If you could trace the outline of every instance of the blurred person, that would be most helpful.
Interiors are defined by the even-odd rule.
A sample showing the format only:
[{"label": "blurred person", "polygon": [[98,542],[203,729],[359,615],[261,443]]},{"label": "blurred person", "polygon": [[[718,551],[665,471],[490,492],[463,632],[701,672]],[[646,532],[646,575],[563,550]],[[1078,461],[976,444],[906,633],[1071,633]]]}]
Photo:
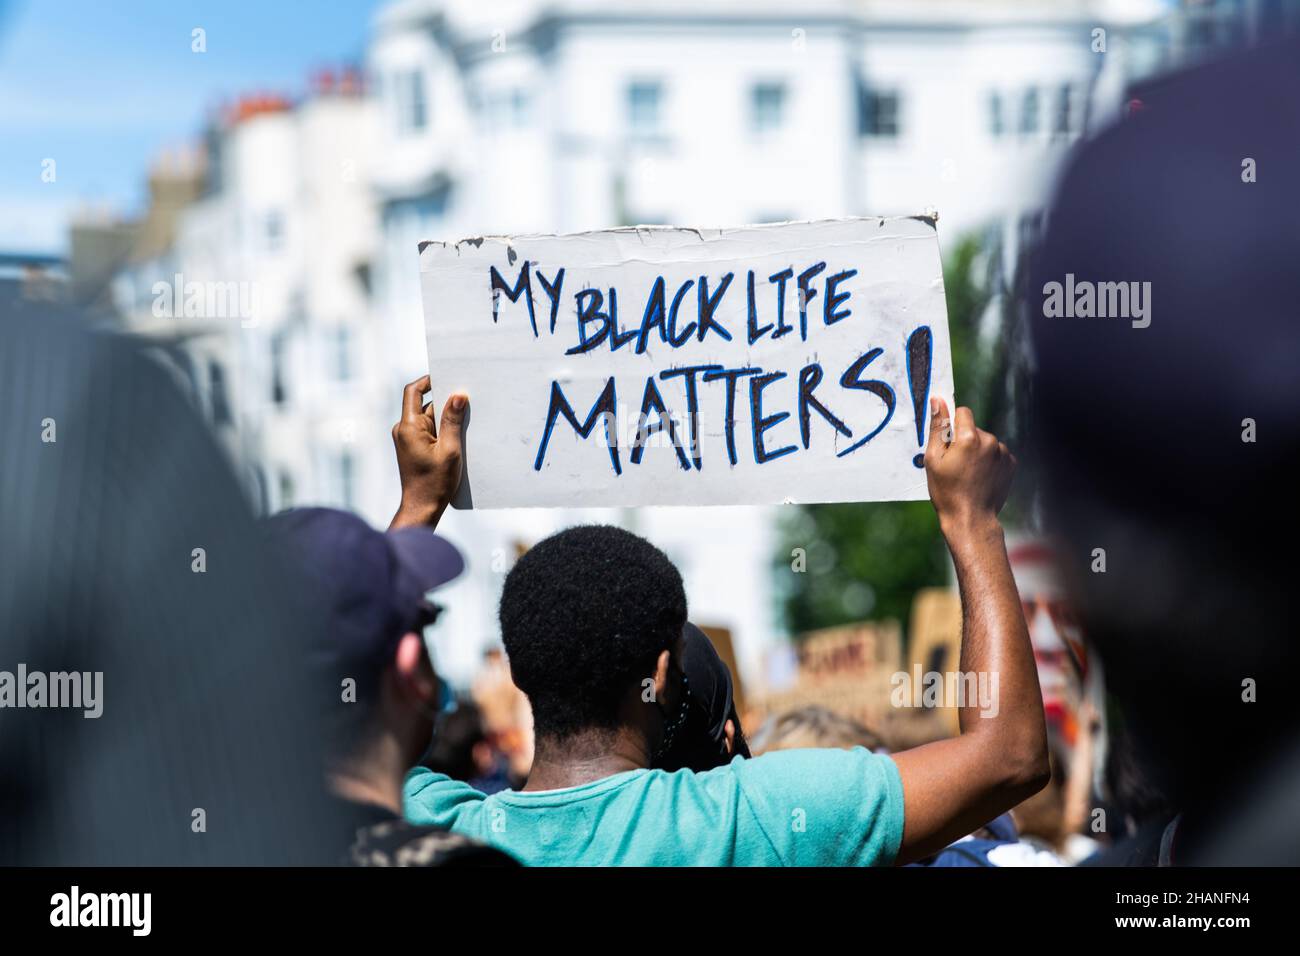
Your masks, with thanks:
[{"label": "blurred person", "polygon": [[1073,747],[1069,754],[1068,765],[1062,795],[1061,825],[1062,837],[1058,848],[1062,857],[1072,864],[1080,863],[1105,847],[1093,829],[1097,821],[1094,802],[1097,795],[1094,791],[1095,768],[1098,740],[1102,732],[1102,721],[1091,696],[1086,696],[1081,701],[1077,713],[1077,731]]},{"label": "blurred person", "polygon": [[1155,768],[1141,759],[1121,712],[1112,708],[1107,720],[1107,749],[1101,777],[1100,806],[1090,808],[1089,816],[1100,813],[1100,820],[1104,825],[1099,835],[1110,837],[1111,845],[1084,860],[1089,865],[1132,866],[1174,865],[1173,846],[1180,819],[1177,807],[1154,783]]},{"label": "blurred person", "polygon": [[[1132,752],[1128,755],[1151,794],[1137,850],[1129,839],[1099,862],[1157,859],[1170,838],[1168,811],[1179,814],[1172,858],[1188,863],[1300,864],[1300,824],[1292,810],[1300,796],[1300,720],[1283,683],[1300,666],[1300,645],[1294,637],[1294,555],[1300,521],[1294,493],[1300,465],[1300,339],[1295,306],[1300,300],[1300,222],[1290,211],[1300,206],[1300,180],[1292,173],[1300,144],[1300,44],[1264,46],[1163,79],[1135,92],[1142,108],[1084,145],[1072,159],[1057,189],[1028,287],[1032,347],[1032,435],[1044,477],[1044,514],[1065,547],[1084,631],[1100,656]],[[1146,285],[1144,313],[1105,318],[1068,317],[1045,304],[1065,284],[1087,291],[1107,283]]]},{"label": "blurred person", "polygon": [[1047,777],[1045,729],[1034,661],[998,518],[1016,465],[1007,447],[976,427],[969,409],[959,408],[950,419],[943,401],[935,399],[925,460],[930,495],[954,560],[963,600],[963,672],[1000,674],[997,713],[982,717],[975,700],[961,707],[962,736],[886,757],[861,748],[783,751],[749,759],[738,755],[710,772],[652,770],[689,724],[692,688],[682,664],[687,605],[680,573],[656,547],[625,530],[604,526],[575,527],[551,536],[524,554],[507,577],[500,604],[502,632],[514,682],[528,697],[535,718],[536,754],[524,790],[486,795],[424,768],[412,770],[405,787],[406,814],[414,822],[445,826],[506,848],[526,864],[737,865],[888,865],[926,858],[1038,790]]},{"label": "blurred person", "polygon": [[[319,683],[306,655],[309,636],[324,624],[293,570],[275,562],[228,463],[199,415],[143,344],[33,310],[6,317],[0,372],[5,398],[0,405],[0,568],[0,671],[27,674],[22,687],[0,675],[0,863],[49,866],[289,865],[330,862],[331,854],[319,838],[341,822],[319,783],[322,756],[314,697]],[[99,689],[78,708],[59,708],[35,691],[37,675],[90,675]]]},{"label": "blurred person", "polygon": [[533,747],[531,714],[526,697],[513,683],[508,664],[501,649],[493,647],[485,651],[483,665],[471,684],[471,698],[480,710],[486,731],[506,756],[511,779],[520,783],[526,778],[532,762]]},{"label": "blurred person", "polygon": [[340,830],[338,856],[342,862],[371,866],[509,865],[504,855],[464,837],[434,828],[412,826],[402,819],[401,787],[403,776],[428,747],[439,702],[440,685],[422,638],[423,629],[435,621],[441,609],[427,599],[428,593],[460,576],[465,562],[454,546],[425,527],[414,525],[379,533],[353,514],[326,508],[304,508],[282,512],[267,521],[272,536],[310,578],[317,607],[324,609],[327,623],[313,636],[311,652],[324,671],[325,685],[335,696],[328,729],[327,781],[347,822]]},{"label": "blurred person", "polygon": [[480,792],[491,794],[511,787],[506,758],[495,746],[486,729],[480,709],[471,701],[457,702],[454,708],[441,714],[434,726],[432,744],[421,763],[424,767],[457,780],[463,780]]}]

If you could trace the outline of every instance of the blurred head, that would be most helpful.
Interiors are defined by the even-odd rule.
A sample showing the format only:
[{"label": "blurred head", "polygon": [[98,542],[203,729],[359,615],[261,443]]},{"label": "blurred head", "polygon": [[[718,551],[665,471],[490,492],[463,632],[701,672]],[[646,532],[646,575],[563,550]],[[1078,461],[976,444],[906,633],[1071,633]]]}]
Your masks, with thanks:
[{"label": "blurred head", "polygon": [[[1300,206],[1300,180],[1289,174],[1263,176],[1264,168],[1287,169],[1300,151],[1300,127],[1275,120],[1300,105],[1300,65],[1293,47],[1257,53],[1175,78],[1141,94],[1145,109],[1091,141],[1075,156],[1059,187],[1028,289],[1034,354],[1033,435],[1044,477],[1047,521],[1064,541],[1086,633],[1101,653],[1109,688],[1120,698],[1138,752],[1151,761],[1160,788],[1183,798],[1205,790],[1205,754],[1238,765],[1255,762],[1296,725],[1295,708],[1245,701],[1250,681],[1295,671],[1292,556],[1297,545],[1296,470],[1300,439],[1300,338],[1295,329],[1296,302],[1300,302],[1300,220],[1284,211]],[[1144,327],[1125,318],[1046,317],[1047,283],[1064,283],[1069,275],[1074,283],[1150,283]],[[1252,183],[1242,173],[1247,157],[1262,171]],[[1214,777],[1225,784],[1234,776],[1221,764]]]},{"label": "blurred head", "polygon": [[762,725],[752,742],[755,753],[804,748],[825,748],[848,749],[860,746],[876,752],[884,747],[880,737],[863,725],[854,720],[817,705],[809,705],[771,717]]},{"label": "blurred head", "polygon": [[335,764],[358,761],[379,738],[387,735],[397,742],[407,766],[414,765],[428,745],[439,700],[439,684],[422,638],[423,628],[434,621],[441,610],[427,599],[428,592],[460,575],[464,562],[453,545],[424,528],[406,528],[381,534],[356,516],[327,508],[287,510],[267,522],[289,559],[301,567],[327,620],[324,629],[314,637],[311,648],[320,671],[329,722],[332,759]]},{"label": "blurred head", "polygon": [[422,762],[423,766],[457,780],[468,781],[490,773],[496,761],[496,752],[487,734],[480,709],[471,701],[462,701],[452,710],[444,712],[438,719],[432,745]]},{"label": "blurred head", "polygon": [[530,700],[538,744],[591,732],[606,733],[631,728],[645,737],[651,750],[659,749],[670,734],[686,690],[680,665],[683,627],[686,622],[686,599],[680,574],[664,554],[644,539],[613,526],[582,526],[565,530],[540,542],[520,558],[506,578],[500,605],[500,624],[513,680]]}]

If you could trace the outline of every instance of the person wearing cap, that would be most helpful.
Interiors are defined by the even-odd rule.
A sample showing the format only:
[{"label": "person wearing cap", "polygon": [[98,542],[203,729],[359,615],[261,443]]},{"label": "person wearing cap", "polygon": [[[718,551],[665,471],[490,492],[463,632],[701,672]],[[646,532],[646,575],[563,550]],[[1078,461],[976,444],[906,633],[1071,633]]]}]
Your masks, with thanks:
[{"label": "person wearing cap", "polygon": [[671,772],[682,769],[703,772],[724,765],[735,755],[750,757],[750,751],[734,702],[733,677],[708,636],[695,625],[689,622],[683,628],[680,658],[683,679],[691,690],[684,709],[685,716],[681,729],[657,756],[652,766]]},{"label": "person wearing cap", "polygon": [[[953,557],[963,601],[963,672],[999,674],[998,706],[985,708],[970,698],[960,706],[961,736],[886,756],[862,748],[793,750],[748,758],[739,749],[728,702],[712,681],[699,688],[688,659],[687,603],[681,576],[666,556],[646,540],[617,527],[571,527],[542,541],[521,557],[507,576],[499,606],[502,635],[515,683],[528,697],[534,716],[535,758],[524,788],[489,795],[423,767],[410,771],[404,789],[406,816],[414,822],[444,826],[500,847],[528,865],[887,865],[924,859],[1040,790],[1048,779],[1046,732],[1033,654],[997,516],[1009,489],[1016,461],[997,438],[976,428],[969,408],[950,416],[943,401],[934,400],[925,463],[931,498]],[[697,707],[697,693],[710,696],[708,707]]]},{"label": "person wearing cap", "polygon": [[378,532],[354,514],[327,508],[293,509],[268,519],[272,535],[307,580],[318,609],[324,609],[328,624],[314,639],[314,664],[326,687],[329,722],[328,786],[350,822],[341,861],[356,865],[510,865],[508,857],[473,840],[434,827],[414,826],[402,820],[401,786],[405,771],[419,760],[428,747],[441,696],[441,684],[431,662],[421,633],[442,611],[427,595],[462,574],[465,562],[456,547],[432,531],[447,501],[438,506],[439,481],[409,480],[412,475],[441,474],[459,466],[457,423],[445,420],[442,441],[420,408],[415,383],[406,389],[404,419],[394,431],[404,488],[403,503],[388,532]]}]

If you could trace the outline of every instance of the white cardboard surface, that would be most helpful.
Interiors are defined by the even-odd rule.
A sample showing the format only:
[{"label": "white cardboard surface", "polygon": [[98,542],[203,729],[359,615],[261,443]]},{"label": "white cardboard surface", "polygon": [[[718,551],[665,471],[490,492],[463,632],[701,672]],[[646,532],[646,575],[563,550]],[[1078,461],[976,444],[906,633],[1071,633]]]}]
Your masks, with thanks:
[{"label": "white cardboard surface", "polygon": [[[454,390],[470,394],[463,483],[455,507],[698,505],[919,499],[927,497],[924,473],[917,463],[926,437],[929,395],[943,396],[953,408],[950,348],[937,231],[928,217],[852,219],[711,230],[641,227],[559,236],[491,237],[421,244],[421,278],[434,402],[440,407]],[[584,440],[559,406],[543,449],[553,393],[561,396],[580,425],[586,425],[599,397],[613,398],[613,416],[597,413]],[[687,384],[694,379],[697,440],[692,444]],[[909,374],[908,349],[917,357],[911,369],[920,405],[920,433]],[[751,342],[749,276],[753,272],[753,326],[762,333]],[[785,271],[783,323],[778,321],[779,275]],[[728,444],[727,395],[734,382],[734,405]],[[843,423],[847,436],[818,411],[817,402]],[[800,321],[800,275],[806,293],[806,324]],[[654,305],[657,278],[663,277],[662,313]],[[755,438],[754,391],[764,428]],[[807,446],[801,427],[801,408],[808,412]],[[919,359],[930,354],[928,381]],[[581,351],[584,335],[600,342]],[[675,323],[669,315],[681,290]],[[602,317],[616,310],[615,326]],[[580,302],[589,319],[579,324]]]}]

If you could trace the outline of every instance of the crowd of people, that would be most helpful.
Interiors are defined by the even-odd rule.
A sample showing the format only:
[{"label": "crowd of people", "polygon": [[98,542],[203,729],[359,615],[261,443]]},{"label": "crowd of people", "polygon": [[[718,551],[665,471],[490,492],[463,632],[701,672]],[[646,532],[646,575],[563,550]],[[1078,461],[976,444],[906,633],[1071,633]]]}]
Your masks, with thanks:
[{"label": "crowd of people", "polygon": [[[1016,461],[1005,445],[976,426],[968,409],[949,410],[935,399],[926,454],[929,488],[956,566],[965,608],[963,671],[999,671],[1005,698],[996,712],[963,709],[961,735],[887,755],[861,746],[780,749],[753,756],[731,699],[731,677],[703,633],[689,624],[682,577],[663,553],[641,537],[611,526],[578,526],[553,535],[527,551],[507,575],[500,603],[501,632],[513,682],[527,697],[533,719],[534,757],[522,787],[486,793],[469,781],[417,764],[416,746],[430,735],[438,685],[417,634],[406,623],[371,628],[371,694],[369,732],[348,740],[336,755],[335,791],[403,815],[409,824],[436,827],[500,849],[526,865],[883,865],[927,860],[1042,789],[1049,775],[1044,719],[1033,655],[997,517],[1010,485]],[[460,569],[450,550],[442,561],[411,559],[413,537],[446,545],[430,533],[457,488],[468,396],[453,395],[440,412],[422,401],[431,381],[426,377],[406,387],[402,421],[393,429],[404,496],[388,533],[394,581],[421,579],[427,593]],[[353,591],[368,576],[352,566],[362,549],[349,546],[346,558],[314,563],[333,620],[346,621],[348,608],[396,601],[382,581],[367,600]],[[299,520],[325,526],[346,519],[321,510]],[[352,658],[336,675],[342,680],[359,665]],[[323,633],[329,648],[345,638]],[[303,553],[321,549],[317,535]]]}]

